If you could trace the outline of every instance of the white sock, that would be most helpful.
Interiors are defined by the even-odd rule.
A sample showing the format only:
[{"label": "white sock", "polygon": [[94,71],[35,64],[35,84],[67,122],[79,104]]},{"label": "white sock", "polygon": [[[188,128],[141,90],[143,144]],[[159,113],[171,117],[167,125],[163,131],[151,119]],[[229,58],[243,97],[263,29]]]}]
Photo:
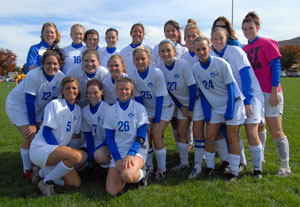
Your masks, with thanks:
[{"label": "white sock", "polygon": [[48,180],[50,180],[54,181],[59,179],[65,175],[74,168],[72,167],[73,168],[68,168],[68,167],[64,165],[63,161],[60,161],[55,167],[49,174],[45,176],[44,180],[43,180],[45,184]]},{"label": "white sock", "polygon": [[176,142],[179,154],[181,164],[189,164],[188,159],[188,149],[189,145],[185,143]]},{"label": "white sock", "polygon": [[73,148],[74,149],[80,149],[81,147],[81,138],[72,138],[70,142],[69,147]]},{"label": "white sock", "polygon": [[258,132],[258,135],[262,145],[262,159],[264,159],[265,144],[266,143],[267,135],[267,130],[260,132]]},{"label": "white sock", "polygon": [[64,186],[64,180],[62,179],[58,179],[54,181],[55,184],[59,186]]},{"label": "white sock", "polygon": [[240,159],[240,155],[229,154],[229,158],[230,168],[231,173],[237,176],[238,176],[239,170]]},{"label": "white sock", "polygon": [[150,146],[149,147],[148,152],[147,159],[146,163],[147,169],[152,170],[154,169],[153,162],[153,149],[152,145]]},{"label": "white sock", "polygon": [[39,171],[39,176],[42,178],[46,177],[51,171],[51,170],[45,168],[41,168]]},{"label": "white sock", "polygon": [[205,140],[195,140],[195,148],[194,157],[195,167],[196,169],[201,170],[202,168],[202,163],[205,151]]},{"label": "white sock", "polygon": [[241,140],[239,140],[240,152],[240,163],[246,165],[247,165],[247,163],[245,153],[244,146],[242,141],[240,137],[239,139]]},{"label": "white sock", "polygon": [[166,170],[166,153],[167,155],[166,147],[163,147],[165,148],[159,150],[155,149],[155,153],[157,162],[157,170],[165,172]]},{"label": "white sock", "polygon": [[172,131],[174,138],[174,139],[177,143],[178,139],[178,133],[177,129],[173,129],[172,127]]},{"label": "white sock", "polygon": [[215,153],[212,153],[205,151],[206,162],[207,168],[210,168],[215,169]]},{"label": "white sock", "polygon": [[260,170],[262,173],[262,145],[260,142],[260,144],[256,146],[248,145],[249,146],[249,150],[251,157],[253,165],[253,168],[256,169]]},{"label": "white sock", "polygon": [[275,140],[274,141],[277,151],[278,154],[281,161],[281,167],[286,169],[290,169],[289,162],[289,143],[287,137],[283,137],[285,138],[282,138]]},{"label": "white sock", "polygon": [[225,139],[226,138],[221,138],[223,139],[217,140],[215,142],[215,147],[222,162],[223,161],[227,161],[227,163],[229,159],[228,157],[229,153],[228,152],[227,143]]},{"label": "white sock", "polygon": [[29,156],[29,149],[25,149],[21,148],[21,156],[23,163],[23,170],[25,174],[26,170],[31,170],[32,168],[32,163]]}]

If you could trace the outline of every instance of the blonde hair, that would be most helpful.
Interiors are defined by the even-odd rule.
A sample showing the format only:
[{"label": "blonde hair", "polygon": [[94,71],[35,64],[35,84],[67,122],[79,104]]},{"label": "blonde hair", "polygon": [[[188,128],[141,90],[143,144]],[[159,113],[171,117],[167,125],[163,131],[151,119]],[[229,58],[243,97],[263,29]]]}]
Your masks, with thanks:
[{"label": "blonde hair", "polygon": [[211,42],[209,38],[203,35],[201,35],[194,40],[194,44],[193,44],[195,48],[195,43],[197,42],[206,41],[208,44],[208,46],[211,46]]},{"label": "blonde hair", "polygon": [[70,35],[72,33],[73,29],[76,29],[74,28],[78,27],[83,29],[83,33],[85,33],[85,29],[84,26],[78,23],[74,24],[73,24],[70,30]]},{"label": "blonde hair", "polygon": [[131,87],[131,97],[130,95],[131,99],[134,95],[135,93],[134,83],[133,80],[127,77],[122,77],[120,78],[115,81],[115,91],[117,95],[117,90],[120,83],[130,83]]},{"label": "blonde hair", "polygon": [[[67,76],[65,77],[64,77],[61,83],[61,87],[62,91],[64,87],[67,83],[71,82],[75,82],[78,88],[78,94],[76,98],[76,100],[79,100],[80,98],[79,83],[77,79],[75,77],[71,76]],[[64,94],[62,94],[62,98],[64,98]]]},{"label": "blonde hair", "polygon": [[43,37],[43,33],[45,29],[45,28],[49,26],[49,27],[53,27],[55,30],[56,34],[56,38],[54,42],[52,43],[55,45],[56,45],[60,42],[61,38],[61,37],[60,33],[55,24],[50,22],[47,22],[43,24],[41,32],[41,40],[45,41]]}]

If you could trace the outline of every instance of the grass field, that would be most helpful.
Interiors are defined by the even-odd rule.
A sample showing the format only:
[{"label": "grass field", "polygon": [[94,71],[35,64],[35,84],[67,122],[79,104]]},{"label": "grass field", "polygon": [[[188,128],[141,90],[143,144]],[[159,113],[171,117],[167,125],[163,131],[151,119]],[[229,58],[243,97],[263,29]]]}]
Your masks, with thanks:
[{"label": "grass field", "polygon": [[[51,197],[46,197],[42,196],[37,187],[29,182],[23,175],[20,154],[20,149],[22,138],[15,128],[8,119],[5,112],[5,101],[8,94],[15,85],[12,83],[0,83],[0,206],[113,206],[119,207],[124,206],[204,206],[216,206],[300,206],[300,171],[299,167],[300,155],[300,95],[299,91],[300,87],[300,78],[282,78],[282,84],[284,91],[285,104],[283,120],[283,128],[289,139],[290,147],[290,163],[292,171],[292,175],[286,179],[275,175],[280,165],[280,162],[273,141],[268,133],[268,136],[265,153],[267,163],[263,165],[264,173],[262,180],[257,180],[251,177],[252,166],[250,163],[247,168],[242,174],[240,179],[236,182],[228,183],[220,176],[213,180],[209,180],[205,175],[201,175],[199,179],[192,181],[186,179],[191,169],[182,171],[177,173],[169,173],[165,181],[158,183],[151,181],[148,187],[138,190],[131,187],[126,188],[124,192],[118,196],[114,197],[108,196],[105,192],[105,172],[98,169],[94,174],[87,174],[83,179],[83,185],[78,189],[71,189],[59,188],[57,194]],[[177,163],[178,157],[176,151],[175,144],[171,135],[169,127],[165,135],[165,139],[168,152],[167,163],[168,170]],[[249,160],[249,153],[243,128],[242,135],[246,151],[246,155]],[[190,161],[193,161],[193,149],[190,153]],[[217,168],[220,163],[217,158]]]}]

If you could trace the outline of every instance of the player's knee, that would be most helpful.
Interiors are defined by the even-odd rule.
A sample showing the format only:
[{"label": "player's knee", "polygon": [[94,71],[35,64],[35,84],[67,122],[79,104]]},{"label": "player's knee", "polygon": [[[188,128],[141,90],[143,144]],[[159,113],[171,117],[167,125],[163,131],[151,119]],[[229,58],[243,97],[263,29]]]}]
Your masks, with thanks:
[{"label": "player's knee", "polygon": [[81,161],[82,163],[83,158],[82,154],[78,151],[77,153],[77,151],[73,151],[71,155],[69,160],[73,166],[78,165],[80,165]]},{"label": "player's knee", "polygon": [[134,183],[136,181],[136,177],[133,175],[134,174],[127,171],[124,171],[124,173],[122,173],[122,180],[123,178],[124,182],[129,183]]}]

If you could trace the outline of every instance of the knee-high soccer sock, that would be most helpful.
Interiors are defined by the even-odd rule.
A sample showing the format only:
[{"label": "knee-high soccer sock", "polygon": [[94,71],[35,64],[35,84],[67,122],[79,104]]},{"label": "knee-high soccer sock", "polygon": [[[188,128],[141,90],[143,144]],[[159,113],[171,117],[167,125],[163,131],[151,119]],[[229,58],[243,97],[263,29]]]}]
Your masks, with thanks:
[{"label": "knee-high soccer sock", "polygon": [[191,122],[188,129],[187,134],[188,142],[191,147],[194,143],[193,132],[193,123]]},{"label": "knee-high soccer sock", "polygon": [[153,162],[153,149],[152,145],[150,145],[148,151],[147,159],[146,163],[147,169],[152,170],[154,169]]},{"label": "knee-high soccer sock", "polygon": [[241,140],[239,140],[240,152],[240,163],[244,165],[248,165],[247,164],[245,153],[244,146],[242,141],[240,137],[239,139]]},{"label": "knee-high soccer sock", "polygon": [[21,148],[21,156],[23,163],[23,170],[25,174],[26,170],[28,170],[32,169],[32,163],[29,156],[29,149],[25,149]]},{"label": "knee-high soccer sock", "polygon": [[72,138],[70,142],[70,145],[69,146],[74,149],[80,149],[81,147],[81,138]]},{"label": "knee-high soccer sock", "polygon": [[194,167],[199,170],[202,170],[202,164],[203,158],[205,151],[205,140],[195,140],[195,146],[194,159],[195,165]]},{"label": "knee-high soccer sock", "polygon": [[177,143],[178,139],[178,133],[177,129],[173,129],[172,127],[172,131],[174,138],[174,139]]},{"label": "knee-high soccer sock", "polygon": [[229,155],[230,171],[233,175],[238,176],[239,170],[240,159],[240,155],[229,154]]},{"label": "knee-high soccer sock", "polygon": [[[42,179],[43,178],[51,172],[51,170],[43,168],[42,167],[39,171],[39,175]],[[54,180],[54,182],[55,184],[60,186],[64,186],[64,180],[60,178],[56,180]]]},{"label": "knee-high soccer sock", "polygon": [[281,162],[281,168],[290,169],[289,162],[289,143],[287,137],[283,137],[285,138],[282,138],[275,140],[274,141],[279,157]]},{"label": "knee-high soccer sock", "polygon": [[264,160],[264,157],[265,145],[267,137],[267,130],[260,132],[258,132],[258,135],[262,145],[262,160]]},{"label": "knee-high soccer sock", "polygon": [[185,143],[181,143],[177,142],[177,144],[176,142],[179,154],[181,164],[187,164],[187,165],[189,164],[188,159],[188,149],[189,145]]},{"label": "knee-high soccer sock", "polygon": [[134,182],[136,183],[143,179],[144,178],[146,174],[145,170],[139,169],[140,174],[139,178]]},{"label": "knee-high soccer sock", "polygon": [[205,151],[206,162],[207,168],[210,168],[215,169],[215,153],[212,153]]},{"label": "knee-high soccer sock", "polygon": [[161,171],[165,172],[166,170],[166,156],[167,152],[166,151],[166,147],[163,147],[165,148],[159,150],[155,149],[155,153],[157,162],[157,168],[160,172]]},{"label": "knee-high soccer sock", "polygon": [[262,145],[260,142],[260,144],[256,146],[248,145],[249,147],[249,149],[253,165],[253,168],[256,170],[260,170],[262,173]]},{"label": "knee-high soccer sock", "polygon": [[228,162],[229,161],[228,154],[229,156],[227,145],[225,138],[218,140],[215,141],[215,147],[221,160],[222,161],[226,161]]},{"label": "knee-high soccer sock", "polygon": [[43,180],[45,184],[48,180],[50,180],[55,181],[60,179],[70,171],[74,168],[70,168],[64,165],[63,161],[60,161],[52,171],[47,175],[45,177]]}]

